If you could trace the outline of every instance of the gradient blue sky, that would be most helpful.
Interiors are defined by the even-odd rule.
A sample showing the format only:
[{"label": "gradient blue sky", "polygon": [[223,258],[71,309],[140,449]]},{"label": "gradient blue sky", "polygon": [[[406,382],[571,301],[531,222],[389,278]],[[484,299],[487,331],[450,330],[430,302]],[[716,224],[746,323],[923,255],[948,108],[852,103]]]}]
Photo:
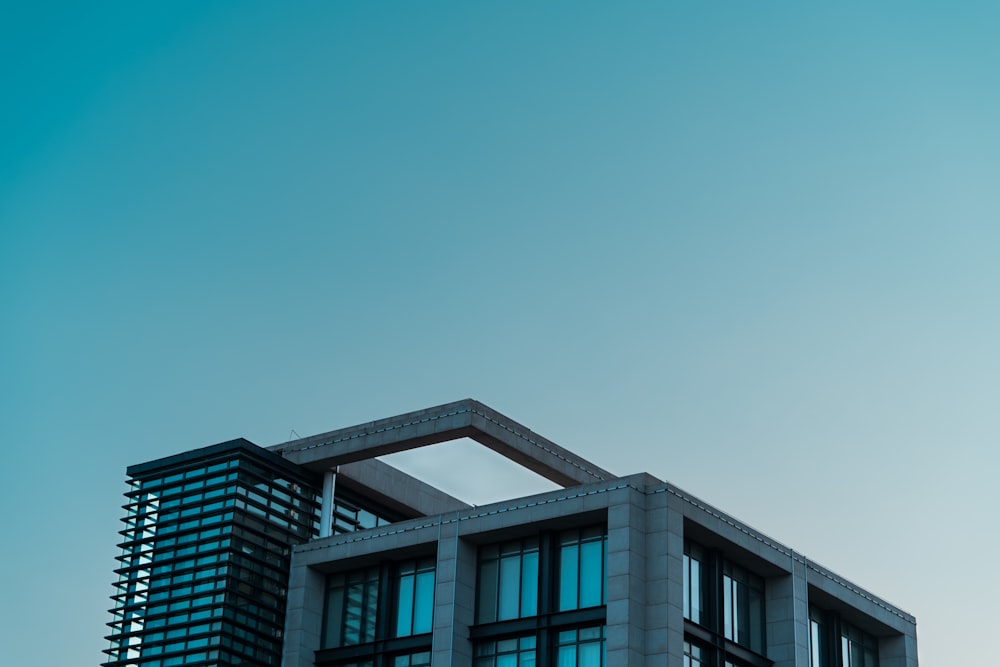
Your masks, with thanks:
[{"label": "gradient blue sky", "polygon": [[0,502],[6,538],[0,541],[0,663],[7,665],[95,665],[102,659],[125,466],[243,435],[262,446],[472,395],[614,472],[650,471],[709,501],[916,615],[923,665],[978,665],[997,625],[1000,398],[1000,4],[982,3],[521,3],[108,3],[7,3],[0,19],[0,433]]}]

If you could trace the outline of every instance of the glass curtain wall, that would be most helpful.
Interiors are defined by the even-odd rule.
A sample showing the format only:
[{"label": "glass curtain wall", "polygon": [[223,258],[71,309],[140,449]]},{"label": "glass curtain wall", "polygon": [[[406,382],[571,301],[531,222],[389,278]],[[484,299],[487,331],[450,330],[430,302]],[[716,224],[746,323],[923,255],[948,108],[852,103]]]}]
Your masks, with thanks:
[{"label": "glass curtain wall", "polygon": [[535,616],[538,609],[538,589],[539,543],[537,537],[480,548],[479,560],[477,620],[481,623],[486,623]]},{"label": "glass curtain wall", "polygon": [[410,561],[399,564],[396,587],[397,592],[395,636],[400,637],[428,633],[432,630],[435,576],[435,561],[432,557],[416,561]]},{"label": "glass curtain wall", "polygon": [[607,547],[606,530],[602,527],[591,527],[586,529],[566,531],[561,534],[560,545],[558,610],[563,611],[598,606],[604,604],[606,595],[606,580],[604,568]]},{"label": "glass curtain wall", "polygon": [[235,440],[181,455],[130,467],[126,523],[112,627],[106,667],[165,667],[211,661],[276,665],[280,660],[290,549],[315,534],[318,527],[316,480],[286,461],[244,440]]},{"label": "glass curtain wall", "polygon": [[601,667],[605,664],[606,539],[606,528],[600,525],[554,532],[545,532],[541,535],[480,547],[478,569],[474,667],[533,667],[537,664],[550,666]]},{"label": "glass curtain wall", "polygon": [[838,614],[815,607],[810,607],[810,667],[878,667],[878,641],[876,637],[842,620]]},{"label": "glass curtain wall", "polygon": [[765,658],[765,611],[764,578],[726,559],[720,553],[686,540],[683,558],[683,616],[688,621],[685,665],[727,664],[730,658],[738,665],[736,656],[743,649],[750,651],[741,659],[755,661]]},{"label": "glass curtain wall", "polygon": [[[436,558],[431,556],[394,563],[386,562],[353,571],[333,574],[328,576],[321,648],[317,653],[316,665],[337,665],[372,664],[381,667],[420,667],[430,662],[430,635],[433,623]],[[359,655],[371,656],[370,661],[357,659]]]}]

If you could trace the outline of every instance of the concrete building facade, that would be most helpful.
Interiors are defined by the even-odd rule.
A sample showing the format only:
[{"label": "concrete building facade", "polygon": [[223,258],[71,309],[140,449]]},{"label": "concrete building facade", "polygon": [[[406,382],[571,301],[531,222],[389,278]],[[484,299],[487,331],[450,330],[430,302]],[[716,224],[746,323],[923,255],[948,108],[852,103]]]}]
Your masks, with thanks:
[{"label": "concrete building facade", "polygon": [[[239,440],[128,468],[131,485],[107,667],[171,667],[175,665],[281,665],[285,667],[549,667],[657,666],[662,667],[917,667],[915,618],[669,483],[645,474],[615,476],[476,401],[466,400],[280,444],[266,450]],[[473,507],[374,458],[458,438],[470,438],[560,485],[559,490]]]}]

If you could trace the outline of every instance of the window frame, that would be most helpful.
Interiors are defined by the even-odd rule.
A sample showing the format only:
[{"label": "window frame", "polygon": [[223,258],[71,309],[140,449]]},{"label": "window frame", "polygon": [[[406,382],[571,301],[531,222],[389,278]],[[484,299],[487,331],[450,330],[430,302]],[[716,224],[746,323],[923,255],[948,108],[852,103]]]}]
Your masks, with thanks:
[{"label": "window frame", "polygon": [[[536,645],[535,660],[537,665],[554,665],[558,654],[558,638],[560,632],[596,627],[602,628],[602,637],[605,632],[607,613],[606,601],[607,575],[607,527],[604,521],[556,530],[548,530],[536,533],[538,542],[537,609],[535,615],[503,620],[480,620],[482,577],[478,565],[485,560],[481,555],[484,550],[519,541],[508,540],[480,545],[477,559],[476,612],[476,624],[470,627],[470,638],[477,650],[482,643],[534,636]],[[599,543],[600,565],[600,604],[580,608],[560,609],[560,586],[562,574],[563,545],[580,545],[581,538],[588,543]],[[580,600],[580,569],[576,574],[576,605]],[[528,543],[531,538],[524,537],[519,542]],[[494,605],[500,604],[498,595]],[[577,552],[577,565],[581,557]]]},{"label": "window frame", "polygon": [[[730,559],[721,551],[686,538],[684,542],[683,569],[683,612],[685,631],[685,641],[698,646],[705,652],[704,665],[747,665],[753,667],[769,667],[771,663],[767,657],[766,628],[766,578]],[[757,642],[742,641],[733,622],[735,606],[731,604],[735,583],[749,587],[752,583],[758,598],[759,619],[749,626],[758,629]],[[699,605],[694,604],[697,591]],[[698,620],[692,619],[697,609]]]},{"label": "window frame", "polygon": [[[397,657],[431,651],[433,626],[434,598],[437,580],[435,555],[395,561],[384,560],[377,564],[334,573],[327,576],[327,586],[325,594],[321,648],[315,652],[315,664],[319,667],[330,667],[347,664],[365,664],[393,666]],[[330,580],[339,577],[347,577],[354,573],[377,571],[377,593],[374,615],[374,632],[370,640],[350,645],[328,646]],[[398,634],[401,577],[413,576],[416,585],[416,576],[432,573],[431,594],[429,601],[429,622],[426,631],[412,634]],[[418,602],[415,584],[414,595],[410,598],[411,626],[414,618],[413,612]]]},{"label": "window frame", "polygon": [[514,656],[519,665],[529,653],[537,665],[539,652],[537,636],[533,633],[483,640],[474,644],[472,667],[496,667],[501,657]]},{"label": "window frame", "polygon": [[[477,557],[476,608],[475,619],[478,624],[492,623],[533,617],[538,614],[540,596],[540,542],[537,536],[486,545],[479,548]],[[514,589],[509,583],[505,584],[505,564],[514,564],[516,568],[517,591],[516,614],[510,615],[504,611],[505,592]],[[489,597],[484,597],[484,593],[489,593]]]},{"label": "window frame", "polygon": [[[825,609],[811,604],[809,610],[810,634],[810,667],[876,667],[880,664],[878,636],[858,626],[843,619],[837,612]],[[862,664],[855,664],[852,660],[852,646],[859,646],[863,653]]]}]

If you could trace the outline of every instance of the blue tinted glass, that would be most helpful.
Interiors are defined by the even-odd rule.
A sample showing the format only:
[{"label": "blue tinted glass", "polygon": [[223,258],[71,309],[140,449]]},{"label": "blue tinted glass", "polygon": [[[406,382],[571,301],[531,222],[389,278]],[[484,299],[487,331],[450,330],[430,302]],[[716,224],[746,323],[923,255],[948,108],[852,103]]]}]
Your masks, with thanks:
[{"label": "blue tinted glass", "polygon": [[399,587],[397,609],[397,615],[396,636],[407,636],[412,634],[413,614],[414,578],[411,574],[400,578],[399,583]]},{"label": "blue tinted glass", "polygon": [[521,615],[525,617],[537,615],[538,572],[538,552],[524,553],[522,561],[521,594]]},{"label": "blue tinted glass", "polygon": [[560,559],[559,611],[578,608],[578,594],[579,562],[578,555],[579,549],[576,544],[562,546]]},{"label": "blue tinted glass", "polygon": [[578,667],[601,667],[602,663],[603,643],[599,642],[589,642],[581,644],[578,650]]},{"label": "blue tinted glass", "polygon": [[434,598],[434,571],[420,573],[416,577],[416,586],[413,621],[413,634],[429,633],[432,629]]},{"label": "blue tinted glass", "polygon": [[734,592],[735,582],[726,575],[723,580],[724,626],[724,634],[727,639],[735,640],[735,621]]},{"label": "blue tinted glass", "polygon": [[683,566],[684,584],[684,617],[697,623],[702,623],[701,584],[700,561],[685,553]]},{"label": "blue tinted glass", "polygon": [[580,594],[579,607],[585,607],[597,606],[602,604],[603,580],[603,540],[583,543],[580,547]]},{"label": "blue tinted glass", "polygon": [[577,665],[576,659],[577,655],[576,646],[561,646],[558,650],[558,667],[576,667]]},{"label": "blue tinted glass", "polygon": [[492,622],[496,621],[498,561],[494,560],[489,560],[481,563],[479,577],[479,596],[478,619],[480,623]]},{"label": "blue tinted glass", "polygon": [[518,617],[520,605],[521,571],[520,558],[515,556],[501,559],[500,564],[500,584],[499,597],[498,620],[506,620]]}]

